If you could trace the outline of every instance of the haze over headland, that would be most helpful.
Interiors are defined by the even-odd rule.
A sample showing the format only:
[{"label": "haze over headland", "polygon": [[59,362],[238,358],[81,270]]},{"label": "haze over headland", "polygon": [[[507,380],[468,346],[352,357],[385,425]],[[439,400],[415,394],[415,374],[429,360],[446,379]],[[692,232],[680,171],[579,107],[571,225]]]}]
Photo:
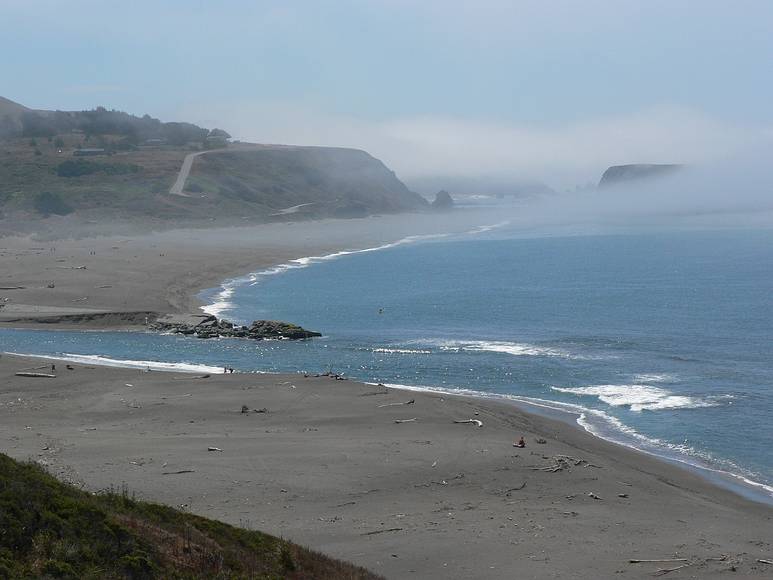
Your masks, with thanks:
[{"label": "haze over headland", "polygon": [[[488,0],[472,4],[458,0],[414,3],[400,0],[194,3],[141,1],[118,18],[110,5],[89,0],[67,2],[67,26],[61,26],[64,8],[60,2],[8,0],[3,3],[0,50],[15,57],[5,63],[10,90],[4,95],[35,108],[85,109],[100,104],[137,113],[225,128],[237,138],[265,142],[363,147],[396,171],[405,181],[436,176],[543,182],[558,190],[595,182],[607,166],[626,163],[716,164],[770,144],[773,124],[770,58],[773,47],[773,6],[762,0],[731,4],[724,2],[552,2]],[[19,50],[21,29],[27,46],[36,50]]]}]

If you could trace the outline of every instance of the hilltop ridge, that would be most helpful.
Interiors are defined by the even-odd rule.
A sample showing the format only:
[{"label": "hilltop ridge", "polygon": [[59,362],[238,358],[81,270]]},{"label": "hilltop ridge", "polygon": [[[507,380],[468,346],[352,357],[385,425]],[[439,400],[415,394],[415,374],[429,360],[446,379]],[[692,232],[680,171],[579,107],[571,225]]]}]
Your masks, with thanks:
[{"label": "hilltop ridge", "polygon": [[148,115],[139,116],[102,107],[84,111],[36,111],[4,98],[0,108],[0,162],[0,231],[19,231],[24,225],[50,218],[46,225],[61,222],[75,224],[132,221],[141,227],[162,228],[180,225],[245,223],[335,217],[360,217],[375,214],[423,210],[429,206],[424,198],[408,189],[388,167],[365,151],[347,148],[270,145],[234,142],[226,131],[180,122],[163,122]]}]

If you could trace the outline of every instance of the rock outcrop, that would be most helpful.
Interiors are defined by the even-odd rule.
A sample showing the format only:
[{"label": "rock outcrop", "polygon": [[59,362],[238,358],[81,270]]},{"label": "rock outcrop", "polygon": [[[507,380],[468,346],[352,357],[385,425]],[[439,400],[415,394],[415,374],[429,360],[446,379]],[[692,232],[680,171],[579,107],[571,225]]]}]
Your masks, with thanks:
[{"label": "rock outcrop", "polygon": [[599,183],[599,188],[602,188],[619,185],[626,185],[630,183],[665,176],[681,169],[683,166],[679,164],[629,164],[629,165],[610,166],[604,173]]},{"label": "rock outcrop", "polygon": [[454,205],[454,200],[447,191],[442,190],[436,193],[434,201],[431,204],[432,209],[439,211],[446,211],[452,209]]},{"label": "rock outcrop", "polygon": [[293,324],[279,321],[257,320],[248,326],[235,325],[229,321],[219,320],[214,316],[204,316],[200,322],[187,322],[158,320],[150,325],[150,329],[162,332],[187,335],[193,335],[199,338],[214,338],[223,337],[246,338],[255,340],[274,339],[300,340],[321,336],[319,332],[310,331]]}]

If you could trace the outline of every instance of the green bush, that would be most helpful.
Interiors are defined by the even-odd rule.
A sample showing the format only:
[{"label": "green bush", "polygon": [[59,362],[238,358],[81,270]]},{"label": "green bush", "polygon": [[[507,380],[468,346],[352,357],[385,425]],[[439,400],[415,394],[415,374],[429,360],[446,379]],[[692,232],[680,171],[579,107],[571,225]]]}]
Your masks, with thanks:
[{"label": "green bush", "polygon": [[56,172],[59,177],[78,177],[92,174],[100,172],[110,175],[122,175],[139,172],[141,167],[135,164],[115,163],[106,163],[96,162],[84,159],[65,160],[57,166]]},{"label": "green bush", "polygon": [[63,200],[59,194],[48,192],[41,192],[36,196],[34,203],[34,208],[41,214],[45,216],[53,215],[66,215],[72,212],[73,208]]},{"label": "green bush", "polygon": [[193,580],[219,578],[231,580],[261,578],[302,578],[372,580],[379,578],[365,570],[322,556],[263,533],[233,527],[223,523],[180,512],[170,507],[134,500],[125,486],[99,494],[91,494],[62,483],[36,465],[18,463],[0,452],[0,580],[30,578],[96,578],[114,580]]}]

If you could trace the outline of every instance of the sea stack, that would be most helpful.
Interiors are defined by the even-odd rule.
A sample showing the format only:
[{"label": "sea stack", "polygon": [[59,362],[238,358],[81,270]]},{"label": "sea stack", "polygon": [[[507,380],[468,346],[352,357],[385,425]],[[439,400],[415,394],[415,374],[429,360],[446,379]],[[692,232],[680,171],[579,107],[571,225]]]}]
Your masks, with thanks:
[{"label": "sea stack", "polygon": [[440,211],[448,211],[454,207],[454,200],[446,190],[442,190],[436,193],[434,201],[431,203],[431,207],[435,210]]}]

